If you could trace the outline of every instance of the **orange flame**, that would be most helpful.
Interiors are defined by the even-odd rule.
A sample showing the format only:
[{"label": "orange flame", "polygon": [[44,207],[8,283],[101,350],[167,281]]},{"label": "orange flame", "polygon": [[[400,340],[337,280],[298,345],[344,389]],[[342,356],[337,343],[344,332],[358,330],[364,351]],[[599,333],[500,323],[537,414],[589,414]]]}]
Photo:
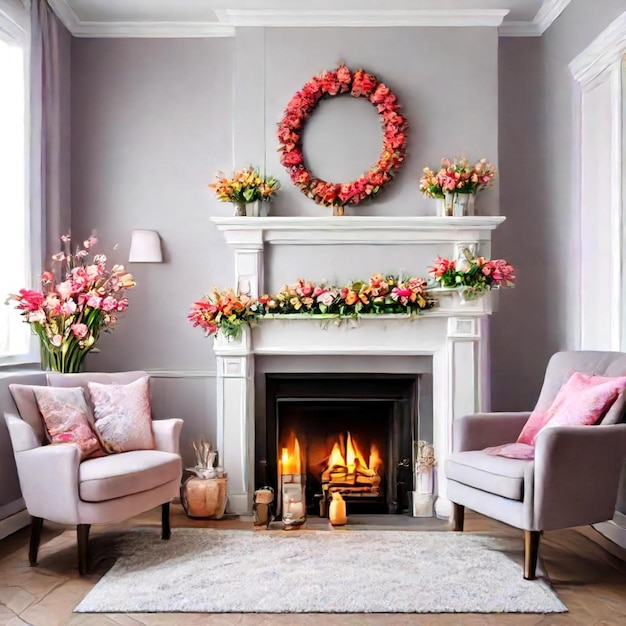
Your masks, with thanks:
[{"label": "orange flame", "polygon": [[[380,474],[384,464],[379,448],[374,444],[370,445],[369,462],[366,463],[365,458],[359,447],[357,442],[352,436],[348,431],[344,446],[344,437],[341,433],[333,446],[328,459],[327,470],[334,468],[345,468],[346,474],[354,474],[357,470],[362,473],[364,472],[368,475]],[[345,457],[343,451],[345,447]]]},{"label": "orange flame", "polygon": [[283,447],[281,453],[280,465],[279,470],[281,475],[288,474],[301,474],[302,463],[299,440],[292,435],[287,447]]},{"label": "orange flame", "polygon": [[369,468],[379,474],[379,470],[383,467],[383,461],[378,448],[375,444],[372,444],[370,448],[369,463]]}]

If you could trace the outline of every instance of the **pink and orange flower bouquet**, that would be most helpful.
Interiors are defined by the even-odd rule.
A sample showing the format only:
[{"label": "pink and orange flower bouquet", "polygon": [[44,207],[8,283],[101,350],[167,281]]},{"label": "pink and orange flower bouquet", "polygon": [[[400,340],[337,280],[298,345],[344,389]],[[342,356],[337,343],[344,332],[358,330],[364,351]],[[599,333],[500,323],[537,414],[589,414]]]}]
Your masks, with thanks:
[{"label": "pink and orange flower bouquet", "polygon": [[466,249],[459,260],[452,260],[438,256],[429,272],[441,287],[452,288],[462,288],[466,299],[471,299],[477,297],[489,289],[504,287],[512,287],[516,281],[515,268],[503,259],[488,260],[484,257],[475,257]]},{"label": "pink and orange flower bouquet", "polygon": [[483,157],[473,165],[464,157],[450,161],[447,157],[442,159],[440,167],[436,172],[427,167],[423,168],[423,175],[420,180],[420,191],[429,198],[443,198],[445,193],[468,194],[476,195],[481,190],[492,183],[497,170]]},{"label": "pink and orange flower bouquet", "polygon": [[100,332],[112,330],[117,321],[117,313],[125,311],[128,306],[126,291],[135,285],[132,276],[120,265],[115,265],[108,271],[106,267],[106,255],[95,254],[90,262],[86,262],[98,238],[93,236],[83,242],[83,247],[71,252],[71,241],[69,235],[62,238],[65,250],[52,256],[52,269],[42,272],[42,290],[21,289],[18,294],[10,294],[6,302],[16,302],[15,306],[40,340],[45,365],[55,372],[78,372],[87,353],[94,351]]}]

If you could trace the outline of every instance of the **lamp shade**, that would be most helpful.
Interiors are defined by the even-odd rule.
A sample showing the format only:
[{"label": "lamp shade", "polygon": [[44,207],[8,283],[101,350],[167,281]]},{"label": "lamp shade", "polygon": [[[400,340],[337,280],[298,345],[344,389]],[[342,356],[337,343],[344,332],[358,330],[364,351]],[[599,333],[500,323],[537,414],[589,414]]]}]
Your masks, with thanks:
[{"label": "lamp shade", "polygon": [[131,236],[131,242],[129,256],[129,262],[134,263],[140,262],[147,263],[159,263],[163,262],[160,238],[158,232],[150,230],[133,230]]}]

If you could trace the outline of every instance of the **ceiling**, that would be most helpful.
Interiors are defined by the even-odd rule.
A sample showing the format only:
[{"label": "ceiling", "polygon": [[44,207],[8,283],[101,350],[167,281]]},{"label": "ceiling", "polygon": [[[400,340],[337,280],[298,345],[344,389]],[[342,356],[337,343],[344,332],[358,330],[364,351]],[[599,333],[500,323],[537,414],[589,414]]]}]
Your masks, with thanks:
[{"label": "ceiling", "polygon": [[57,14],[75,36],[107,37],[138,36],[233,36],[237,26],[497,26],[501,35],[522,36],[540,36],[571,0],[49,0]]}]

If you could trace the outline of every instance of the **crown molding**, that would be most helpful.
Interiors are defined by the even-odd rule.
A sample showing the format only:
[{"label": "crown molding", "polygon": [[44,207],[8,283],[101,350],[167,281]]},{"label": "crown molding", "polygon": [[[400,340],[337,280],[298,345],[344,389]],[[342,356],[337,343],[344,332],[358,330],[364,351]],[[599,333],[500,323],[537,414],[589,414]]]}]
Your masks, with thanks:
[{"label": "crown molding", "polygon": [[178,38],[209,37],[232,37],[235,33],[234,28],[228,25],[211,22],[114,22],[99,22],[81,21],[66,0],[47,0],[56,14],[73,36],[80,37],[109,38]]},{"label": "crown molding", "polygon": [[569,65],[570,70],[575,80],[580,83],[583,88],[588,86],[606,71],[620,62],[621,58],[626,54],[626,10],[590,43],[591,44],[576,57],[572,61]]},{"label": "crown molding", "polygon": [[572,0],[545,0],[533,20],[533,23],[537,25],[540,31],[540,35],[544,33],[561,14],[570,3]]},{"label": "crown molding", "polygon": [[538,37],[542,34],[539,29],[538,25],[533,21],[511,21],[502,24],[498,30],[500,37]]},{"label": "crown molding", "polygon": [[73,34],[80,23],[80,21],[75,13],[66,0],[48,0],[48,2],[57,16],[69,31]]},{"label": "crown molding", "polygon": [[77,37],[110,38],[196,38],[219,37],[234,37],[235,31],[233,26],[211,22],[79,22],[70,33]]},{"label": "crown molding", "polygon": [[560,15],[565,9],[570,4],[571,0],[545,0],[532,21],[514,21],[503,23],[499,30],[499,35],[509,37],[537,37],[542,35]]},{"label": "crown molding", "polygon": [[219,22],[181,22],[177,21],[157,22],[138,21],[134,22],[95,22],[81,21],[66,0],[48,0],[54,11],[72,35],[79,37],[231,37],[235,35],[235,27],[461,27],[498,27],[500,36],[523,37],[541,36],[569,4],[572,0],[545,0],[543,4],[532,21],[502,22],[509,11],[502,9],[418,9],[396,10],[387,9],[373,10],[300,10],[296,9],[264,10],[242,10],[232,9],[216,10]]},{"label": "crown molding", "polygon": [[295,9],[277,10],[242,10],[227,9],[215,11],[221,23],[230,24],[236,27],[475,27],[479,26],[496,27],[500,26],[508,10],[441,9],[421,10],[302,10]]}]

